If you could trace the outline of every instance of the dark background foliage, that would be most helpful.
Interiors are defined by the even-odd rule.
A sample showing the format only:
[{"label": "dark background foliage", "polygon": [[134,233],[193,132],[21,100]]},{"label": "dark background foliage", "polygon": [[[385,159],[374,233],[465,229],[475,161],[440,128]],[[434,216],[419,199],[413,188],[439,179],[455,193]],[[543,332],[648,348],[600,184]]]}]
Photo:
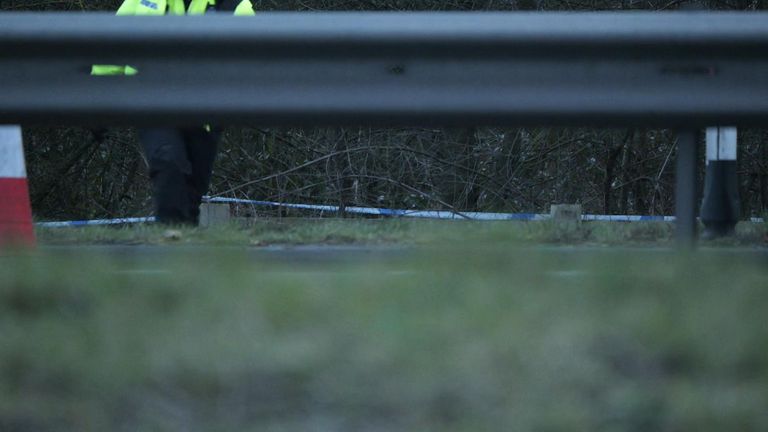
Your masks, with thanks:
[{"label": "dark background foliage", "polygon": [[[616,130],[516,128],[412,129],[330,128],[325,129],[227,128],[215,169],[211,194],[273,201],[407,208],[453,209],[467,211],[546,211],[551,203],[578,202],[590,213],[671,214],[673,209],[674,137],[669,131],[640,129]],[[145,163],[132,129],[112,129],[101,139],[81,128],[25,128],[25,144],[34,214],[39,220],[144,215],[152,210]],[[635,9],[668,10],[694,8],[757,10],[767,8],[767,0],[678,1],[674,0],[450,0],[265,0],[253,2],[259,10],[602,10]],[[760,130],[740,130],[739,167],[743,216],[760,215],[768,206],[768,146],[764,145],[768,132]],[[119,0],[0,0],[1,10],[116,10]]]}]

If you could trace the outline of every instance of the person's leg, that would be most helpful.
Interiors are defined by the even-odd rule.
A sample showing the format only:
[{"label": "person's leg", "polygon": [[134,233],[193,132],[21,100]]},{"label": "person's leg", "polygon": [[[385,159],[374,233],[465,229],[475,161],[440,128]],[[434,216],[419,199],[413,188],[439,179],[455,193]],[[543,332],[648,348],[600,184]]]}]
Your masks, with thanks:
[{"label": "person's leg", "polygon": [[202,128],[196,128],[183,130],[185,140],[187,157],[191,168],[191,174],[188,179],[188,196],[189,214],[196,224],[199,220],[199,210],[202,198],[208,191],[210,184],[213,166],[217,153],[221,132],[215,129],[210,132]]},{"label": "person's leg", "polygon": [[195,215],[190,214],[188,180],[192,173],[192,169],[188,159],[184,137],[182,131],[174,128],[155,128],[139,130],[139,137],[149,164],[149,173],[153,188],[156,216],[158,222],[166,224],[191,224],[196,223]]}]

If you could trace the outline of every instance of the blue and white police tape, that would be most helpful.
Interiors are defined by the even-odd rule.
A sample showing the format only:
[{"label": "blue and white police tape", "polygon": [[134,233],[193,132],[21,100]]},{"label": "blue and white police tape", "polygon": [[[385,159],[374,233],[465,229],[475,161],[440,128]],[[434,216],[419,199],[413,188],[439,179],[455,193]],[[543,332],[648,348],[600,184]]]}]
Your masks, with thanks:
[{"label": "blue and white police tape", "polygon": [[135,217],[133,218],[101,219],[95,220],[64,221],[48,222],[41,222],[35,223],[36,227],[50,228],[71,227],[96,226],[103,225],[110,225],[131,224],[152,222],[156,221],[154,217]]},{"label": "blue and white police tape", "polygon": [[[452,220],[503,221],[541,221],[550,219],[550,214],[522,213],[503,213],[467,212],[393,209],[351,206],[343,208],[346,213],[377,216],[422,218]],[[340,206],[289,203],[218,197],[204,197],[204,202],[236,204],[271,207],[279,207],[320,212],[336,213],[341,211]],[[34,226],[48,228],[130,224],[154,222],[155,217],[137,217],[135,218],[127,218],[50,222],[39,222]],[[638,222],[675,222],[675,216],[619,215],[602,215],[586,214],[581,216],[583,221]],[[754,223],[764,223],[764,218],[751,218],[750,221]]]},{"label": "blue and white police tape", "polygon": [[[508,220],[537,221],[550,219],[550,214],[522,213],[494,213],[415,210],[357,207],[344,207],[345,212],[355,214],[403,217],[462,220],[475,220],[498,221]],[[334,213],[341,211],[341,206],[327,205],[298,204],[220,197],[204,197],[205,202],[240,204],[259,206],[281,207]],[[675,216],[622,215],[604,215],[586,214],[581,216],[583,221],[645,222],[675,222]],[[751,218],[750,221],[756,223],[762,223],[764,218]]]},{"label": "blue and white police tape", "polygon": [[[440,219],[473,220],[543,220],[549,218],[549,215],[526,213],[493,213],[413,210],[377,208],[348,206],[344,208],[345,213],[381,216],[425,218]],[[204,201],[212,203],[228,203],[261,206],[282,207],[296,209],[335,213],[341,211],[340,206],[282,203],[276,202],[217,197],[204,197]]]}]

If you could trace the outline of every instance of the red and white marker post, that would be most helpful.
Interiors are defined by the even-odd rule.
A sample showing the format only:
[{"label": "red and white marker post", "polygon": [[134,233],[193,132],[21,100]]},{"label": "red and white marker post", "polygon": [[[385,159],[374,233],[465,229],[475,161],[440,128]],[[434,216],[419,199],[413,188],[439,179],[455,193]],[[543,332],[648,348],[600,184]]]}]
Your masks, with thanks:
[{"label": "red and white marker post", "polygon": [[21,128],[17,126],[0,125],[0,247],[11,245],[28,246],[34,246],[35,240],[24,158]]}]

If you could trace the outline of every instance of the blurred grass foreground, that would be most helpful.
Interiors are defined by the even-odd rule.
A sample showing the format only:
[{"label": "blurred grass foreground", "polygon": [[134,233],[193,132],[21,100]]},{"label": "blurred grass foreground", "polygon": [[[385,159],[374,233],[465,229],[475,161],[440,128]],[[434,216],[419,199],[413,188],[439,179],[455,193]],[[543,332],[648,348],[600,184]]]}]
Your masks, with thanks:
[{"label": "blurred grass foreground", "polygon": [[119,253],[106,248],[41,247],[39,251],[0,255],[0,431],[732,431],[768,431],[768,262],[765,254],[712,251],[686,255],[649,248],[522,246],[496,234],[497,240],[436,241],[386,254],[364,251],[352,259],[334,259],[332,248],[321,260],[275,259],[246,248],[122,246]]}]

